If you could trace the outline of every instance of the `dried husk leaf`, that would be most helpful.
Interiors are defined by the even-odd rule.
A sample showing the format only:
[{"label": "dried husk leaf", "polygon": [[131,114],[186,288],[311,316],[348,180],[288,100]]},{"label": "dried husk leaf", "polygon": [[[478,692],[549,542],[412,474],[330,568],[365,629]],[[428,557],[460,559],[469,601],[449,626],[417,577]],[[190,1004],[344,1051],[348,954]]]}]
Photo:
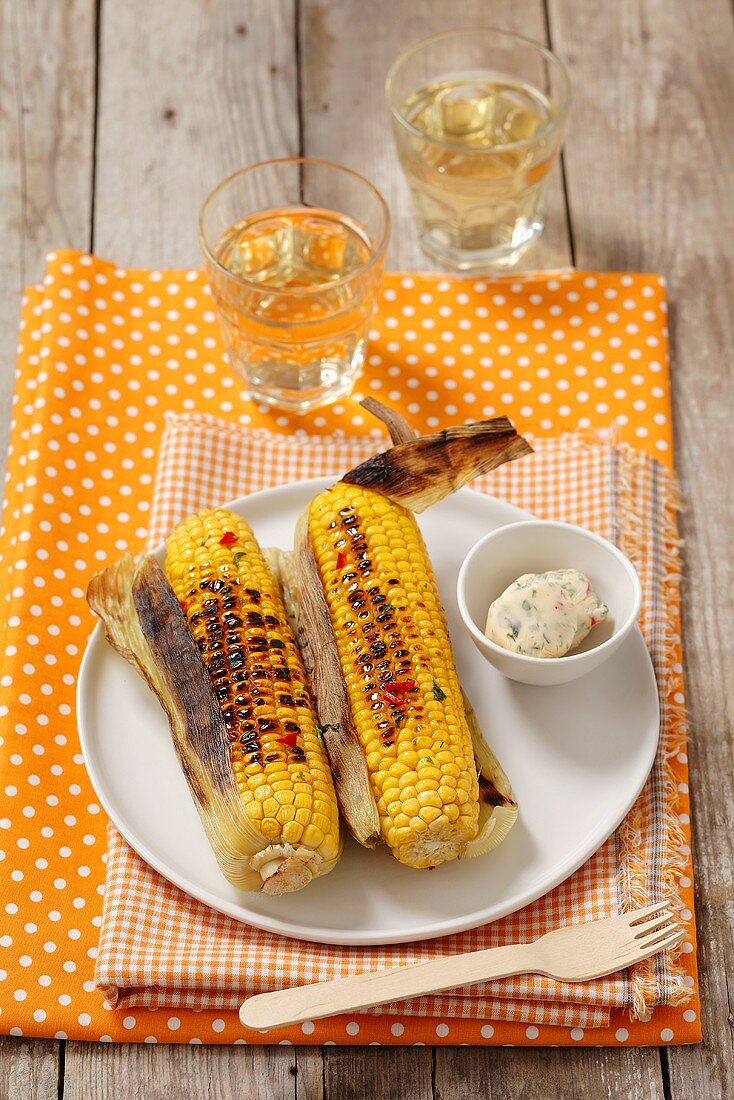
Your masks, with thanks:
[{"label": "dried husk leaf", "polygon": [[109,643],[145,677],[169,718],[175,749],[212,848],[227,879],[241,889],[258,890],[262,884],[261,876],[249,866],[249,859],[266,844],[249,822],[244,821],[240,798],[229,767],[226,728],[210,687],[208,675],[179,605],[157,560],[145,556],[137,569],[129,555],[91,578],[87,596],[90,606],[102,618]]},{"label": "dried husk leaf", "polygon": [[314,852],[284,844],[271,845],[248,819],[232,772],[226,727],[210,684],[209,677],[183,613],[159,563],[151,556],[144,556],[137,568],[129,555],[91,579],[87,596],[90,606],[102,618],[109,643],[142,674],[158,698],[169,719],[174,746],[204,829],[226,880],[242,890],[281,893],[303,887],[313,876],[328,872],[336,861],[327,864]]},{"label": "dried husk leaf", "polygon": [[354,838],[365,847],[374,847],[380,834],[379,816],[370,784],[366,761],[353,722],[335,638],[308,531],[308,509],[301,516],[296,528],[293,556],[280,553],[278,564],[286,605],[296,622],[296,634],[318,713],[340,810]]},{"label": "dried husk leaf", "polygon": [[[454,426],[432,435],[418,437],[399,443],[360,464],[343,477],[344,482],[372,489],[417,513],[438,502],[475,478],[486,473],[504,463],[532,452],[530,444],[519,435],[505,416],[468,425]],[[392,431],[391,423],[400,431],[398,414],[388,410],[379,415]]]},{"label": "dried husk leaf", "polygon": [[394,445],[407,442],[415,438],[417,434],[404,416],[399,412],[384,404],[374,397],[368,396],[359,403],[368,412],[384,423],[389,433],[391,440]]},{"label": "dried husk leaf", "polygon": [[507,836],[518,817],[518,806],[513,797],[510,781],[484,737],[475,712],[466,694],[462,691],[466,718],[471,734],[478,776],[480,809],[479,816],[479,826],[477,835],[467,846],[461,858],[475,858],[497,847]]}]

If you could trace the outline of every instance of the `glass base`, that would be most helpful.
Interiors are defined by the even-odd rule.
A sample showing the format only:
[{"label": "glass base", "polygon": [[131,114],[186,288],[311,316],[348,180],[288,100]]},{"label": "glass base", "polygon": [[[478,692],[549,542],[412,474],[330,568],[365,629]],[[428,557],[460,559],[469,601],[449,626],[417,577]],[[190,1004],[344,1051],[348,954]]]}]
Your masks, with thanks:
[{"label": "glass base", "polygon": [[542,234],[545,222],[538,220],[530,222],[520,222],[515,225],[510,240],[500,245],[488,248],[453,247],[447,240],[448,235],[443,227],[423,226],[419,231],[419,237],[422,250],[434,261],[444,268],[456,271],[477,274],[489,271],[507,269],[513,267],[519,259]]},{"label": "glass base", "polygon": [[360,339],[350,360],[332,359],[328,357],[320,358],[312,363],[295,366],[279,360],[275,361],[262,360],[256,365],[249,363],[245,375],[248,391],[252,400],[298,414],[304,414],[314,409],[334,402],[349,393],[364,359],[364,342]]}]

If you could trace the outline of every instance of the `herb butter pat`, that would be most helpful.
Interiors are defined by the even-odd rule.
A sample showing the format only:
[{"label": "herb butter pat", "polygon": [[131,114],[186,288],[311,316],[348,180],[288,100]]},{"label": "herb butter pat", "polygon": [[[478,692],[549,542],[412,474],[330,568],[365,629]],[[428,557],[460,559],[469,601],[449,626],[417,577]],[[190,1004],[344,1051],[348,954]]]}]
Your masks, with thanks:
[{"label": "herb butter pat", "polygon": [[525,574],[512,583],[490,606],[485,631],[486,637],[503,648],[523,655],[541,658],[557,658],[568,654],[584,640],[592,628],[609,614],[607,606],[600,602],[587,577],[577,570],[565,569],[536,574]]}]

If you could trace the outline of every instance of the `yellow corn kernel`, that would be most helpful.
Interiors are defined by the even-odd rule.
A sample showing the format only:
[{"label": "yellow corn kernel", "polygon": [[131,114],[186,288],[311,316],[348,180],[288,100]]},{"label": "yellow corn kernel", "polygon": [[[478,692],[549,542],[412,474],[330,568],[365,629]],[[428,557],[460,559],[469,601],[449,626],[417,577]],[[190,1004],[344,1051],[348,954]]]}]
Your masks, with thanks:
[{"label": "yellow corn kernel", "polygon": [[298,844],[301,839],[303,832],[303,826],[296,821],[291,820],[284,824],[282,830],[282,838],[286,843],[293,844]]}]

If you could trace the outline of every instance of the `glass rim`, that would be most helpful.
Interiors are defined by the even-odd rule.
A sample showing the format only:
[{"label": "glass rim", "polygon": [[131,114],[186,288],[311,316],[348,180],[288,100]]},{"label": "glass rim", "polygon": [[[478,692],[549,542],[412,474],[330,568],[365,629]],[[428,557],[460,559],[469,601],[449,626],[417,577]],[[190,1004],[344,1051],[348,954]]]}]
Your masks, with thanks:
[{"label": "glass rim", "polygon": [[[390,67],[385,82],[385,93],[390,112],[399,124],[416,136],[437,146],[485,156],[497,155],[511,149],[531,146],[558,129],[565,120],[572,97],[570,76],[565,63],[547,47],[526,35],[494,26],[476,26],[440,32],[421,39],[407,47],[397,56]],[[530,47],[555,67],[561,76],[563,88],[563,98],[552,119],[539,131],[530,137],[487,149],[472,148],[460,143],[433,137],[413,125],[394,102],[393,87],[396,76],[403,63],[425,46],[439,40],[477,34],[500,36],[512,39],[519,43]]]},{"label": "glass rim", "polygon": [[367,187],[377,199],[384,218],[384,224],[379,241],[373,247],[369,258],[347,274],[328,284],[329,289],[341,286],[370,269],[384,256],[389,238],[391,227],[391,216],[386,200],[377,188],[363,176],[346,166],[320,158],[293,156],[267,159],[238,169],[220,181],[207,195],[201,207],[198,219],[198,233],[200,245],[206,259],[224,276],[242,286],[265,293],[284,294],[307,297],[323,291],[324,285],[286,288],[280,289],[267,286],[233,272],[220,263],[209,246],[204,233],[204,218],[213,200],[230,184],[240,177],[256,170],[274,165],[288,164],[299,165],[315,165],[335,170],[351,177]]}]

